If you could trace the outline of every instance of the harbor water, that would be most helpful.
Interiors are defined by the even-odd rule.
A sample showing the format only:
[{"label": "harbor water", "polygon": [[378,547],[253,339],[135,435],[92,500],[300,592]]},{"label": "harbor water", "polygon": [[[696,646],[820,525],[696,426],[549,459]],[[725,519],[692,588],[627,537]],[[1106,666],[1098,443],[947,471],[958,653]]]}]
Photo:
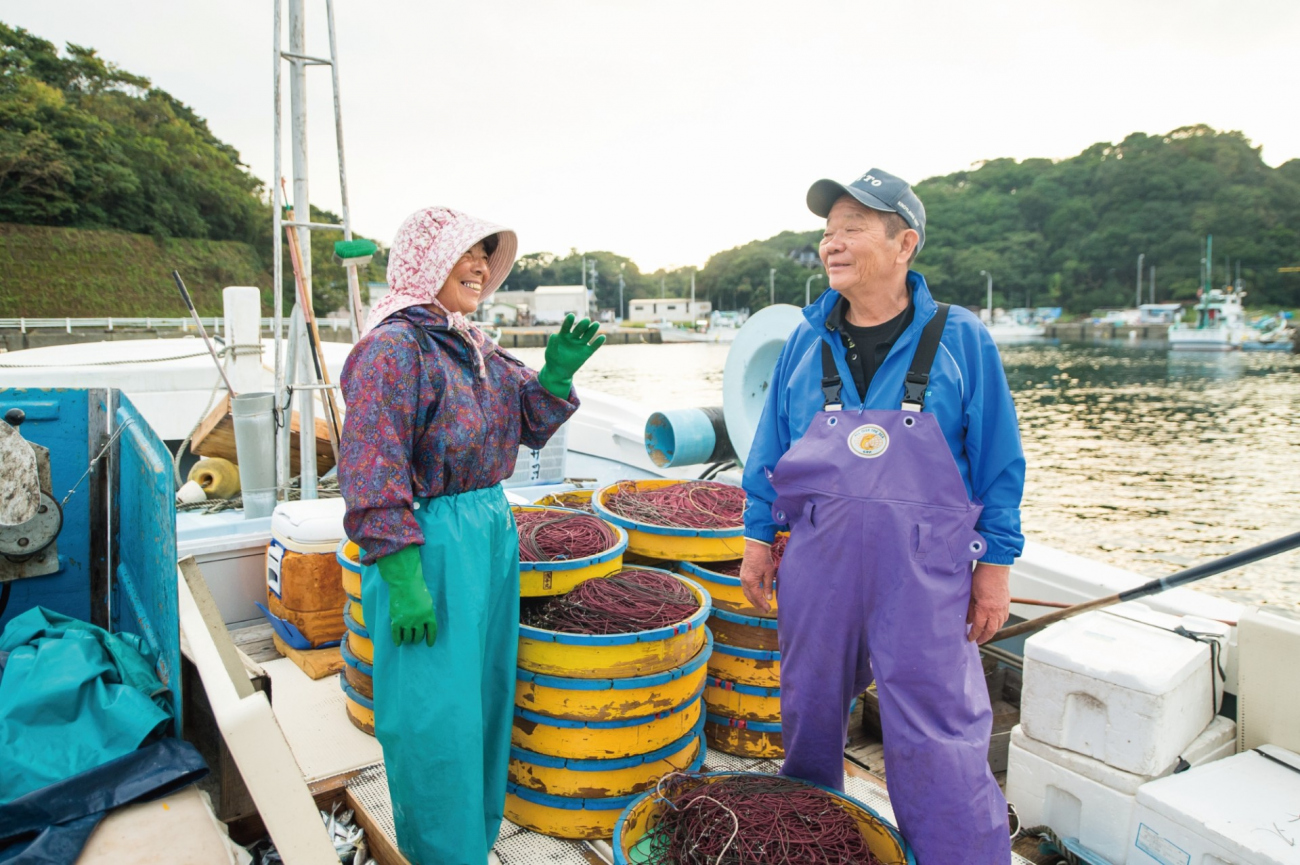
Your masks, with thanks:
[{"label": "harbor water", "polygon": [[[1002,346],[1002,356],[1016,401],[1028,466],[1022,524],[1029,539],[1154,577],[1296,531],[1300,526],[1300,356],[1274,352],[1201,353],[1170,350],[1165,342],[1116,341],[1100,343],[1034,343]],[[722,375],[729,346],[702,344],[608,346],[579,372],[577,383],[658,408],[721,405]],[[1300,609],[1300,552],[1294,552],[1203,581],[1198,588],[1243,603],[1265,602]],[[540,366],[543,349],[519,349],[515,353],[530,365]]]}]

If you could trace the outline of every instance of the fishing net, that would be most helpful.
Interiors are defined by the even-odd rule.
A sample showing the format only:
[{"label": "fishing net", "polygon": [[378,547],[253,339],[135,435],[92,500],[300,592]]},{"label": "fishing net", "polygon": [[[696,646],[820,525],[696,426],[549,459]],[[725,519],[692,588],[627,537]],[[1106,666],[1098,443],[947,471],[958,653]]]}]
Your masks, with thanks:
[{"label": "fishing net", "polygon": [[618,536],[613,528],[597,517],[581,514],[571,514],[542,510],[519,510],[515,515],[519,538],[519,557],[521,562],[538,562],[567,561],[597,555],[613,548],[618,542]]},{"label": "fishing net", "polygon": [[640,524],[674,528],[703,529],[730,529],[742,527],[746,493],[740,487],[711,481],[685,481],[655,488],[641,488],[634,482],[621,482],[603,496],[602,503],[611,512]]},{"label": "fishing net", "polygon": [[522,606],[522,624],[542,629],[576,634],[601,635],[629,633],[674,625],[691,617],[700,609],[700,603],[683,582],[666,573],[637,569],[625,569],[613,575],[586,580],[564,594]]},{"label": "fishing net", "polygon": [[808,784],[774,775],[730,775],[708,783],[699,776],[678,773],[664,777],[655,794],[662,802],[659,823],[633,848],[631,861],[648,865],[861,865],[885,865],[869,849],[855,818],[834,797]]}]

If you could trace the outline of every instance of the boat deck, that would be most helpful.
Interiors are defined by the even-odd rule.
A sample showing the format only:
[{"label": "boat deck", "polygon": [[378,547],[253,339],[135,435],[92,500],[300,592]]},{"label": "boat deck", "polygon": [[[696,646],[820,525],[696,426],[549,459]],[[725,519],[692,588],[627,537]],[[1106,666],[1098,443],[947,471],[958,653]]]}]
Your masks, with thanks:
[{"label": "boat deck", "polygon": [[[377,741],[354,727],[348,720],[337,674],[313,681],[289,660],[280,656],[271,642],[269,624],[233,630],[232,640],[267,672],[272,682],[272,708],[305,778],[316,794],[344,788],[349,807],[356,809],[358,822],[366,829],[372,854],[385,865],[405,863],[398,851],[381,750]],[[610,843],[569,841],[540,835],[505,821],[494,849],[504,865],[608,865],[614,861]],[[884,782],[884,767],[879,742],[857,734],[845,754],[845,791],[892,822],[894,814]],[[751,760],[710,750],[705,760],[705,771],[750,771],[776,774],[782,766],[779,760]],[[1014,865],[1032,865],[1032,860],[1015,856]]]}]

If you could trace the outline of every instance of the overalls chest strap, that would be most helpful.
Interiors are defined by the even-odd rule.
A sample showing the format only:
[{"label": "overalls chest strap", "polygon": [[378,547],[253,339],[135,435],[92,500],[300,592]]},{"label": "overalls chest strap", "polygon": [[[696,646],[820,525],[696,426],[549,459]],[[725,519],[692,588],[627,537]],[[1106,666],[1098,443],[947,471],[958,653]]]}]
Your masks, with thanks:
[{"label": "overalls chest strap", "polygon": [[[919,412],[923,409],[932,365],[937,352],[949,312],[950,304],[938,303],[935,315],[923,328],[904,384],[905,390],[901,410]],[[821,340],[823,407],[824,411],[839,411],[842,407],[841,394],[842,382],[835,361],[833,351],[828,339]]]}]

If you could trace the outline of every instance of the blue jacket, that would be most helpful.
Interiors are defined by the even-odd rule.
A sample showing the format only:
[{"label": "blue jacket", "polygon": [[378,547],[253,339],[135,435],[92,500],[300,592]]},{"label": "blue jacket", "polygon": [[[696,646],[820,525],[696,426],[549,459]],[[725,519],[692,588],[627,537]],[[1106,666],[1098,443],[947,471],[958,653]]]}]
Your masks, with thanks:
[{"label": "blue jacket", "polygon": [[[998,350],[986,328],[972,312],[953,305],[943,331],[940,348],[934,362],[924,411],[936,415],[971,499],[985,505],[976,527],[988,543],[983,562],[1010,565],[1023,549],[1019,509],[1023,492],[1025,465],[1014,404]],[[907,279],[915,307],[914,319],[900,336],[870,382],[865,402],[857,394],[841,338],[825,323],[842,296],[830,289],[803,311],[806,320],[793,331],[778,359],[768,397],[745,466],[743,485],[748,497],[745,519],[745,536],[771,543],[778,528],[770,513],[775,494],[767,475],[781,457],[804,434],[823,403],[820,342],[830,343],[842,383],[843,410],[898,410],[902,404],[904,379],[924,325],[935,315],[936,305],[921,274],[910,270]]]}]

